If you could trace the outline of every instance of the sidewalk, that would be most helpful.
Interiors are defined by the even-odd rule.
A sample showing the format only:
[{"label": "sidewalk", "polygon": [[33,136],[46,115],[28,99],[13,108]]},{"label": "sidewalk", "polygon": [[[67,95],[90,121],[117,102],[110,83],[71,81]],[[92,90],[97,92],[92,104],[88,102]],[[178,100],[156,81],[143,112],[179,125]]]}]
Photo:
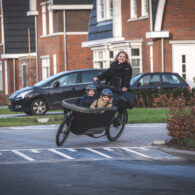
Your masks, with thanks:
[{"label": "sidewalk", "polygon": [[3,105],[5,106],[0,106],[0,108],[8,108],[8,105]]}]

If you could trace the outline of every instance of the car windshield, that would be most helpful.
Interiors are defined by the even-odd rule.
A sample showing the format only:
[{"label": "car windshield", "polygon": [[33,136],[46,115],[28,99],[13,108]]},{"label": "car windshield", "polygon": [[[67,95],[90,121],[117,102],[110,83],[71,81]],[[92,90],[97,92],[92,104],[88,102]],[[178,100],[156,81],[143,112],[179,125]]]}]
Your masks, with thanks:
[{"label": "car windshield", "polygon": [[43,86],[53,80],[54,80],[60,76],[64,74],[64,72],[63,72],[56,74],[47,78],[47,79],[41,81],[35,84],[34,86],[39,87]]},{"label": "car windshield", "polygon": [[143,74],[139,74],[137,75],[131,79],[130,86],[134,85],[134,84],[142,75]]}]

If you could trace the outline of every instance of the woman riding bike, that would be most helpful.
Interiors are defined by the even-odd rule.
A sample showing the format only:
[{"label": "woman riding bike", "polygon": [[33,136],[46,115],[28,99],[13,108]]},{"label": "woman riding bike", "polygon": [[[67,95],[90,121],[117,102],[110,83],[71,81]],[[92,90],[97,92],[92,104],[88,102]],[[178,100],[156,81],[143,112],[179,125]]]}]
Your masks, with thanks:
[{"label": "woman riding bike", "polygon": [[130,83],[132,75],[132,68],[129,62],[129,59],[128,55],[125,51],[121,51],[116,55],[115,60],[110,66],[111,67],[97,77],[95,77],[92,79],[96,82],[100,80],[100,81],[104,79],[106,80],[106,83],[112,86],[117,87],[122,89],[120,90],[122,91],[115,93],[113,104],[117,106],[119,111],[118,120],[119,124],[121,120],[121,116],[125,108],[132,108],[133,98],[134,97],[130,89]]}]

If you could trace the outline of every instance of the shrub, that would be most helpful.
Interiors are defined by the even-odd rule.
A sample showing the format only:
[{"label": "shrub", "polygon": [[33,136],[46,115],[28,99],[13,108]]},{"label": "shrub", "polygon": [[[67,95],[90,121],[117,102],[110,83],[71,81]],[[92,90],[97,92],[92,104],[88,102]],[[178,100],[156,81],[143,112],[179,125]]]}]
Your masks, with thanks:
[{"label": "shrub", "polygon": [[180,89],[177,88],[173,89],[160,89],[162,90],[154,89],[149,89],[137,90],[133,91],[134,95],[135,95],[134,102],[134,106],[137,107],[167,107],[168,105],[169,99],[175,99],[181,96],[182,95],[185,99],[186,105],[188,105],[188,103],[193,95],[192,93],[188,92],[188,90],[186,89]]},{"label": "shrub", "polygon": [[190,106],[186,107],[186,100],[183,94],[181,96],[175,99],[170,97],[168,105],[169,107],[169,116],[167,120],[167,127],[169,134],[169,136],[172,136],[175,143],[179,145],[187,145],[186,140],[191,140],[193,143],[193,139],[195,142],[195,98],[193,95],[190,99],[188,103],[188,105]]}]

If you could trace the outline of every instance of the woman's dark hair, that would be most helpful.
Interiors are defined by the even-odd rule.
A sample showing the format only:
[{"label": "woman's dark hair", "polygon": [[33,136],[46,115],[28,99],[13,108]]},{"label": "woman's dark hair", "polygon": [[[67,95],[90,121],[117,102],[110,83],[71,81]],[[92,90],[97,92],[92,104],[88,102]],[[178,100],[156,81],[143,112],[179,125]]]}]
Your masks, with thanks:
[{"label": "woman's dark hair", "polygon": [[120,54],[122,53],[126,55],[126,60],[130,65],[130,62],[128,54],[124,51],[119,51],[114,60],[115,61],[119,60],[117,59]]}]

